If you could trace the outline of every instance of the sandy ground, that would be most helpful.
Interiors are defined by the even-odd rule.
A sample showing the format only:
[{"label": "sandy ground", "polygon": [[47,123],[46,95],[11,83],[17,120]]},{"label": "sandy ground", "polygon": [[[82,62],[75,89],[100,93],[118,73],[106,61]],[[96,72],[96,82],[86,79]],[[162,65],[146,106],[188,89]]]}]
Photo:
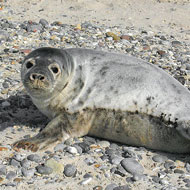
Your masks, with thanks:
[{"label": "sandy ground", "polygon": [[60,21],[64,23],[76,25],[85,21],[95,22],[100,24],[104,24],[108,26],[119,26],[124,28],[133,26],[136,28],[142,28],[146,30],[155,31],[161,31],[165,33],[177,36],[185,41],[190,39],[190,0],[52,0],[12,0],[7,2],[11,8],[14,14],[13,15],[5,12],[2,14],[0,16],[8,18],[11,20],[21,20],[19,21],[28,20],[39,21],[39,19],[44,18],[50,22],[55,21]]}]

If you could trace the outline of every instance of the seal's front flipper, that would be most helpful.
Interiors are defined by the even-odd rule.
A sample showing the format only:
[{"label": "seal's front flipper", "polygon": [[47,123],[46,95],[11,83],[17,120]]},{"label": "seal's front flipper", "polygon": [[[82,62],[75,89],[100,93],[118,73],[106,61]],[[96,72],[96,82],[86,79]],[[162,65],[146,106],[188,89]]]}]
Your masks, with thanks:
[{"label": "seal's front flipper", "polygon": [[[13,148],[20,148],[33,151],[34,152],[38,151],[36,150],[41,150],[46,148],[51,145],[67,139],[71,137],[72,137],[72,129],[71,131],[70,129],[68,133],[67,127],[68,129],[68,123],[67,123],[63,120],[61,116],[58,116],[48,123],[48,125],[40,132],[35,136],[31,138],[25,139],[18,141],[13,144]],[[69,133],[70,131],[71,133]]]}]

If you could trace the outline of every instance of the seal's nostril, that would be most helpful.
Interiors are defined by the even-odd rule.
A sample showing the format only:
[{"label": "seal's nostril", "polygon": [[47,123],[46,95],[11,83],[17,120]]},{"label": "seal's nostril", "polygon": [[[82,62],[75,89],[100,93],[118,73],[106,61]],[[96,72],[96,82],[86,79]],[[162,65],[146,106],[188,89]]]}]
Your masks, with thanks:
[{"label": "seal's nostril", "polygon": [[41,74],[33,73],[30,75],[30,80],[36,80],[37,79],[43,81],[45,78],[45,76]]},{"label": "seal's nostril", "polygon": [[37,77],[37,75],[33,73],[30,75],[30,78],[31,80],[35,80]]},{"label": "seal's nostril", "polygon": [[41,76],[38,78],[42,81],[46,78],[43,76]]}]

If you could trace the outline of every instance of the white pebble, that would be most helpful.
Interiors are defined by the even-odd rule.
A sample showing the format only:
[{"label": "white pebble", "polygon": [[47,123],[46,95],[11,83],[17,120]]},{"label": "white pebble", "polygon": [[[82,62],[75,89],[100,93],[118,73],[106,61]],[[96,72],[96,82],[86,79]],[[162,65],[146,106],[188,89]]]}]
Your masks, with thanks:
[{"label": "white pebble", "polygon": [[85,185],[89,183],[92,179],[92,177],[88,177],[90,178],[85,179],[79,183],[82,185]]},{"label": "white pebble", "polygon": [[72,154],[77,154],[78,152],[76,148],[71,146],[69,146],[68,148],[67,146],[67,151]]}]

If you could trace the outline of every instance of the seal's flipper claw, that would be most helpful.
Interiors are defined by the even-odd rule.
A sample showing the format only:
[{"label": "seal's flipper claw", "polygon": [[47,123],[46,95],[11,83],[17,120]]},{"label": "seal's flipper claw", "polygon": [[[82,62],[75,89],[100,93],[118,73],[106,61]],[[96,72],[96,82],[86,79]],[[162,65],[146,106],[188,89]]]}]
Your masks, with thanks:
[{"label": "seal's flipper claw", "polygon": [[21,149],[21,148],[26,150],[30,150],[34,152],[35,152],[39,149],[38,144],[32,141],[33,138],[28,138],[30,139],[24,139],[16,142],[12,145],[14,150],[15,148],[20,149]]}]

